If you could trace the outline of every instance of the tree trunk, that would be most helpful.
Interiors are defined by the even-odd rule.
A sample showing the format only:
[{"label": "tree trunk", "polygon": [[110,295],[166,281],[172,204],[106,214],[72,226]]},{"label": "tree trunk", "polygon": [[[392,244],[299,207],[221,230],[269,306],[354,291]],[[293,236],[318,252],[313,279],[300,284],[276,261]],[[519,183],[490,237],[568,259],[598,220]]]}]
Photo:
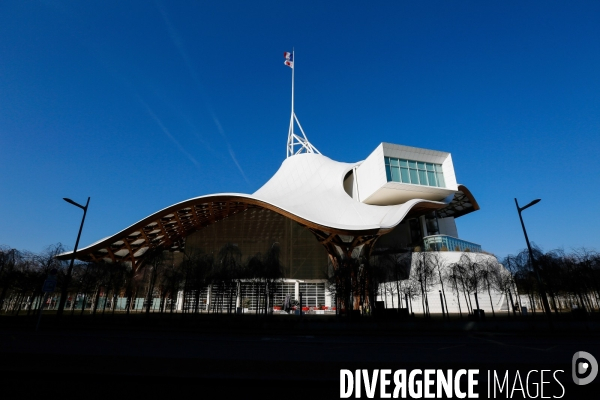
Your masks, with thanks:
[{"label": "tree trunk", "polygon": [[450,319],[450,315],[446,297],[445,293],[445,289],[443,281],[440,271],[438,267],[438,271],[440,282],[442,289],[442,295],[445,306],[448,319]]},{"label": "tree trunk", "polygon": [[256,285],[255,294],[256,292],[256,303],[255,312],[258,316],[259,312],[259,307],[260,291],[260,285]]},{"label": "tree trunk", "polygon": [[456,296],[458,304],[460,317],[461,319],[463,318],[461,306],[460,301],[460,291],[457,284],[456,278],[457,277],[453,276],[454,283],[454,287],[456,291]]},{"label": "tree trunk", "polygon": [[489,280],[487,285],[489,298],[490,298],[490,304],[492,311],[493,317],[495,320],[495,313],[492,300],[490,287]]},{"label": "tree trunk", "polygon": [[472,305],[470,300],[470,296],[467,297],[467,291],[464,284],[464,282],[461,278],[461,282],[463,289],[463,296],[464,294],[466,304],[468,309],[468,313],[471,314],[472,314]]},{"label": "tree trunk", "polygon": [[15,316],[18,316],[22,307],[23,297],[24,297],[24,293],[21,293],[20,297],[18,297],[17,309],[16,312]]},{"label": "tree trunk", "polygon": [[421,298],[422,305],[423,311],[423,315],[426,316],[425,299],[425,294],[423,286],[422,280],[420,280]]},{"label": "tree trunk", "polygon": [[83,299],[82,304],[80,315],[81,316],[83,315],[85,308],[87,300],[87,292],[85,292],[84,295]]},{"label": "tree trunk", "polygon": [[96,311],[98,306],[100,294],[100,286],[97,287],[93,303],[92,315],[96,316]]},{"label": "tree trunk", "polygon": [[[516,308],[513,300],[512,293],[509,287],[506,291],[510,299],[511,306],[513,313],[513,317],[516,318]],[[508,315],[510,316],[510,309]]]}]

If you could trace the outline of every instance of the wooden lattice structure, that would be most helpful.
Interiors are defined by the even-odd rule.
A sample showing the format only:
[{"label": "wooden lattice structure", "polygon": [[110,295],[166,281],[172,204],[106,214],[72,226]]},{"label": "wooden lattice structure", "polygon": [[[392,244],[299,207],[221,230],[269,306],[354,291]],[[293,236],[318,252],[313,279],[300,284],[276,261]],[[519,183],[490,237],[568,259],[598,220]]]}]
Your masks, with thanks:
[{"label": "wooden lattice structure", "polygon": [[[129,262],[136,269],[143,265],[144,255],[148,250],[158,248],[177,252],[184,248],[186,237],[192,233],[237,213],[243,212],[251,208],[265,208],[291,219],[310,230],[320,243],[324,245],[329,254],[338,256],[340,251],[348,257],[356,247],[371,244],[379,237],[392,229],[345,230],[324,226],[302,218],[263,201],[239,195],[223,195],[194,198],[168,207],[138,222],[110,237],[79,250],[75,257],[81,261]],[[438,204],[425,202],[415,205],[407,215],[407,218],[422,215],[434,210],[443,215],[462,214],[480,209],[470,192],[462,187],[454,202],[444,206]],[[69,259],[73,255],[69,252],[58,256],[62,259]]]}]

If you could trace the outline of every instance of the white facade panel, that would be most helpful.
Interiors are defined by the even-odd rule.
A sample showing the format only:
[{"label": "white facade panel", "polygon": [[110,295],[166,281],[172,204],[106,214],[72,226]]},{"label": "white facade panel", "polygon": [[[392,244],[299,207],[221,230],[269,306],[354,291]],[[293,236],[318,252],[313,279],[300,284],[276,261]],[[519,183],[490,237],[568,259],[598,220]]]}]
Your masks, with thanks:
[{"label": "white facade panel", "polygon": [[455,220],[453,217],[448,217],[446,218],[439,218],[438,220],[439,234],[451,236],[457,238],[459,237],[458,234],[456,225]]},{"label": "white facade panel", "polygon": [[356,169],[356,176],[358,188],[358,199],[362,202],[387,183],[385,168],[383,146],[381,143]]},{"label": "white facade panel", "polygon": [[[367,204],[378,205],[393,205],[400,204],[415,198],[437,201],[441,201],[457,190],[457,185],[450,153],[385,143],[381,143],[356,170],[356,175],[358,183],[359,201]],[[390,157],[438,164],[442,165],[445,184],[445,188],[396,182],[388,182],[385,167],[385,157]]]},{"label": "white facade panel", "polygon": [[449,152],[447,157],[442,164],[442,168],[445,181],[446,187],[452,190],[458,190],[458,186],[453,165],[452,158]]}]

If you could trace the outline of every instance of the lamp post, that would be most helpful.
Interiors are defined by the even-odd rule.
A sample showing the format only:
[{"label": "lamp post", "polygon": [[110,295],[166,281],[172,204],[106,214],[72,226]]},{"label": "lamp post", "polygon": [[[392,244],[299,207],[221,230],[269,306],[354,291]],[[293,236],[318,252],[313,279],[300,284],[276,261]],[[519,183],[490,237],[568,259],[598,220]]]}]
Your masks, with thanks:
[{"label": "lamp post", "polygon": [[536,262],[534,258],[532,250],[525,227],[521,213],[524,210],[536,204],[542,200],[540,199],[536,199],[532,201],[523,207],[519,207],[519,205],[515,197],[515,202],[524,234],[530,258],[530,262],[535,273],[536,278],[538,283],[541,296],[545,312],[551,322],[551,312],[550,308],[546,294],[544,285],[541,279],[539,274],[539,270]]},{"label": "lamp post", "polygon": [[60,318],[62,316],[68,292],[68,288],[71,278],[75,257],[77,250],[81,234],[87,211],[90,199],[90,197],[88,197],[85,207],[68,198],[62,198],[67,202],[76,206],[83,210],[83,215],[81,223],[75,245],[72,255],[70,265],[68,269],[66,274],[65,279],[62,285],[61,293],[59,305],[57,312],[57,318]]}]

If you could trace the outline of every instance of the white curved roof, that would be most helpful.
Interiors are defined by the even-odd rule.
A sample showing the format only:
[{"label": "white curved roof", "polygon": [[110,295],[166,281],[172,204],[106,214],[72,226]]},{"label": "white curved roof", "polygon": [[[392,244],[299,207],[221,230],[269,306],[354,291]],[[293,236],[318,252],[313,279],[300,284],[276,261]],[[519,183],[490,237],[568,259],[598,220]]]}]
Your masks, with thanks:
[{"label": "white curved roof", "polygon": [[[266,208],[292,219],[303,225],[320,231],[344,235],[380,235],[394,228],[411,212],[423,213],[435,209],[448,209],[452,196],[442,201],[425,200],[416,198],[397,205],[376,205],[363,203],[351,197],[344,189],[344,180],[349,171],[361,164],[336,162],[321,154],[301,153],[287,158],[273,177],[253,194],[225,193],[202,196],[183,201],[163,209],[143,219],[115,234],[77,251],[77,258],[87,260],[127,260],[137,264],[148,249],[158,247],[177,249],[183,244],[186,236],[195,231],[236,213],[255,207]],[[464,201],[473,210],[479,207],[465,187],[459,187],[458,195],[465,191],[474,207]],[[64,259],[70,257],[71,251],[58,256]]]},{"label": "white curved roof", "polygon": [[290,212],[303,219],[311,221],[319,225],[345,230],[390,229],[398,225],[415,204],[422,203],[436,204],[442,207],[447,203],[418,199],[414,199],[399,205],[383,206],[364,204],[353,199],[345,191],[343,185],[344,178],[351,169],[360,163],[345,163],[334,161],[320,154],[305,153],[295,155],[286,159],[277,172],[266,184],[253,194],[255,198],[271,204]]}]

